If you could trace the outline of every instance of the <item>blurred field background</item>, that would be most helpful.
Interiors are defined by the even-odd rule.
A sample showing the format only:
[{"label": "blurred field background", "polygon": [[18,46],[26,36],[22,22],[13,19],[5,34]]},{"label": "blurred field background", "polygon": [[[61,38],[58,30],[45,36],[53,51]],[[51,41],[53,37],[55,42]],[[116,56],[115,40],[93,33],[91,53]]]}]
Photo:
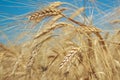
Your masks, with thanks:
[{"label": "blurred field background", "polygon": [[72,0],[74,1],[62,0],[58,1],[54,0],[28,0],[22,1],[17,0],[11,1],[13,0],[1,0],[0,3],[0,80],[120,80],[120,1],[118,0]]}]

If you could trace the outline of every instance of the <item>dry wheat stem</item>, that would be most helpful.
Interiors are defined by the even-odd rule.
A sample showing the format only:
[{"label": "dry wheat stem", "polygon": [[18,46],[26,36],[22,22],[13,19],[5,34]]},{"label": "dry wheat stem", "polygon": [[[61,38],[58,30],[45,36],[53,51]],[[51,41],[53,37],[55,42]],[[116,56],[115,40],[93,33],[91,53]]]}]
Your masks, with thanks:
[{"label": "dry wheat stem", "polygon": [[85,10],[83,6],[82,8],[80,8],[73,13],[70,17],[72,19],[79,15],[81,13]]},{"label": "dry wheat stem", "polygon": [[2,44],[0,44],[0,51],[7,51],[7,52],[15,54],[16,53],[12,51],[6,47]]},{"label": "dry wheat stem", "polygon": [[104,40],[100,34],[99,32],[94,33],[96,34],[96,35],[100,40],[100,44],[101,44],[103,49],[107,52],[106,44],[105,44]]},{"label": "dry wheat stem", "polygon": [[73,19],[68,17],[63,14],[62,13],[60,14],[64,16],[62,17],[64,17],[70,21],[76,24],[77,24],[82,27],[85,26],[86,26],[86,25]]}]

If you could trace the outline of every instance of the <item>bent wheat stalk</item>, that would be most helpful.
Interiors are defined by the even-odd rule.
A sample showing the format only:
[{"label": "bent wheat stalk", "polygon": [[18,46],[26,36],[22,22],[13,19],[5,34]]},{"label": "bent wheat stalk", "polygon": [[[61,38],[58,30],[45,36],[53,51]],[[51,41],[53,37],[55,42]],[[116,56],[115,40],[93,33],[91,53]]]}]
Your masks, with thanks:
[{"label": "bent wheat stalk", "polygon": [[81,8],[80,8],[73,13],[70,17],[72,20],[74,18],[84,11],[86,9],[83,7]]}]

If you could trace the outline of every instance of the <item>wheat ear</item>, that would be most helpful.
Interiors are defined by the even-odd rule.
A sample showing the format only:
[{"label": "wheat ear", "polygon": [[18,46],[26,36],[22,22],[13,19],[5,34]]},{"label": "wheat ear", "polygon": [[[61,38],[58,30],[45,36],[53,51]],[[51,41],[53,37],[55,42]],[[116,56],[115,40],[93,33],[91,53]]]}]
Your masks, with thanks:
[{"label": "wheat ear", "polygon": [[21,53],[16,62],[15,61],[15,66],[14,64],[13,69],[10,75],[10,76],[14,74],[18,66],[18,65],[22,58],[24,54],[25,53]]},{"label": "wheat ear", "polygon": [[120,23],[120,19],[116,19],[118,20],[114,20],[109,23],[113,23],[112,24]]},{"label": "wheat ear", "polygon": [[64,59],[60,65],[59,69],[62,69],[65,65],[65,63],[66,65],[68,61],[69,62],[79,50],[78,48],[72,48],[64,58]]},{"label": "wheat ear", "polygon": [[87,26],[89,27],[85,26],[83,27],[77,27],[77,30],[82,33],[86,33],[89,34],[97,32],[101,32],[101,30],[93,26]]},{"label": "wheat ear", "polygon": [[58,1],[56,2],[51,3],[48,7],[51,8],[56,8],[63,4],[62,2]]},{"label": "wheat ear", "polygon": [[44,30],[40,33],[39,32],[39,36],[38,34],[34,39],[36,39],[46,34],[55,29],[67,26],[68,25],[63,22],[58,22],[60,23],[57,23],[53,25],[51,26],[53,27],[49,27]]},{"label": "wheat ear", "polygon": [[34,63],[36,55],[37,55],[40,49],[40,48],[44,42],[45,42],[50,39],[51,39],[52,36],[49,36],[47,37],[43,40],[34,46],[32,50],[31,55],[28,62],[27,61],[26,69],[28,73],[31,72],[31,69]]}]

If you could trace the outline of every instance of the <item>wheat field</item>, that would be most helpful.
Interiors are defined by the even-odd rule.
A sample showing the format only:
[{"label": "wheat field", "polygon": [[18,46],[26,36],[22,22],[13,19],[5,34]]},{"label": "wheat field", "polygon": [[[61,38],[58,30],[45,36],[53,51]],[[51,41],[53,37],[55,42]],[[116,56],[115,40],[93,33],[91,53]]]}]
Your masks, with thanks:
[{"label": "wheat field", "polygon": [[[30,13],[27,17],[27,21],[31,24],[27,26],[23,29],[27,29],[31,31],[25,31],[21,32],[17,37],[16,35],[14,40],[16,44],[9,43],[9,39],[7,44],[0,43],[0,80],[120,80],[120,30],[118,29],[111,32],[103,30],[92,24],[87,24],[90,22],[85,22],[81,20],[77,20],[76,17],[77,17],[84,14],[85,8],[84,6],[79,8],[74,9],[74,10],[71,15],[66,15],[70,12],[71,12],[69,8],[62,6],[64,3],[64,5],[68,5],[70,3],[67,3],[58,1],[56,2],[52,2],[47,5],[43,8]],[[110,22],[111,25],[115,25],[120,23],[120,19],[115,19]],[[28,39],[17,44],[17,40],[18,41],[23,39],[27,37],[27,39],[29,35],[30,39]],[[41,23],[44,25],[37,25]],[[6,38],[8,36],[2,35]],[[87,17],[83,17],[86,19],[87,21]],[[36,28],[37,26],[37,30],[35,33]],[[41,21],[45,21],[44,23]],[[2,30],[1,32],[0,34],[2,34]]]}]

